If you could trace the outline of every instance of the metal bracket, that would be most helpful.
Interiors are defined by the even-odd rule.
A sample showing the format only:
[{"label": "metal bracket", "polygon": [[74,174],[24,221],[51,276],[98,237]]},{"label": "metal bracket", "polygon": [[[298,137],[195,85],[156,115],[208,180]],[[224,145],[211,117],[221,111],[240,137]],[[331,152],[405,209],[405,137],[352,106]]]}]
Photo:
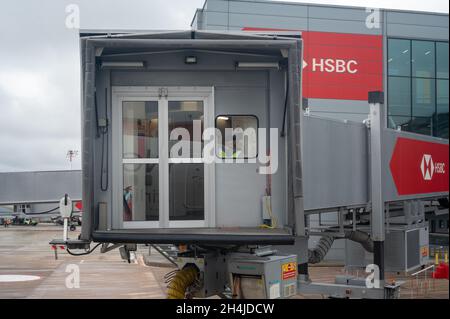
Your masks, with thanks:
[{"label": "metal bracket", "polygon": [[163,87],[158,89],[158,96],[160,100],[163,97],[167,99],[168,97],[168,88]]}]

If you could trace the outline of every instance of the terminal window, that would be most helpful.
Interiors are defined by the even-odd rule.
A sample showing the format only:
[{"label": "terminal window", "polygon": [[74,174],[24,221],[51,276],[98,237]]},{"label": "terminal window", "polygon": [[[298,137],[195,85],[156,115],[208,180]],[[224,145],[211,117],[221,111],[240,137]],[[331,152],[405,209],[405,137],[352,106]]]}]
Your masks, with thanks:
[{"label": "terminal window", "polygon": [[448,139],[449,121],[448,123],[449,107],[449,47],[447,42],[400,39],[390,38],[388,43],[388,127]]}]

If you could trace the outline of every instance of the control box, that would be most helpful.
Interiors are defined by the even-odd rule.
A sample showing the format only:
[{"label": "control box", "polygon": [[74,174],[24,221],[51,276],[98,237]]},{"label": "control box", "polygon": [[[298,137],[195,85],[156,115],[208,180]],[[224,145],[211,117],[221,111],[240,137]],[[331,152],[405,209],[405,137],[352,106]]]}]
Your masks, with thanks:
[{"label": "control box", "polygon": [[242,254],[236,253],[231,255],[228,261],[228,272],[230,285],[232,289],[233,297],[249,299],[271,299],[288,298],[297,294],[297,255],[279,255],[259,256],[248,254]]}]

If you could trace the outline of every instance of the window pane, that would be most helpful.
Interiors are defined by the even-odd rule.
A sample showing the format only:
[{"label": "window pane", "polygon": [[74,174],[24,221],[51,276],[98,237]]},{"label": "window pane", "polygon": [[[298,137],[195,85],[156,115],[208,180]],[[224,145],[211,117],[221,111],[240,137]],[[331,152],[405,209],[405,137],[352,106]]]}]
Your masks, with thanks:
[{"label": "window pane", "polygon": [[435,112],[435,80],[430,79],[426,79],[412,78],[413,84],[413,116],[432,116]]},{"label": "window pane", "polygon": [[159,177],[158,164],[123,164],[123,221],[159,221]]},{"label": "window pane", "polygon": [[443,113],[448,114],[449,110],[449,80],[437,80],[437,112],[439,113]]},{"label": "window pane", "polygon": [[389,116],[388,119],[388,127],[394,129],[398,129],[402,131],[409,131],[409,126],[411,121],[411,117],[407,116]]},{"label": "window pane", "polygon": [[419,134],[428,135],[432,135],[432,117],[413,117],[409,124],[405,129],[407,131]]},{"label": "window pane", "polygon": [[412,76],[416,77],[435,78],[435,61],[434,42],[426,41],[412,41]]},{"label": "window pane", "polygon": [[[202,156],[203,143],[202,139],[204,114],[203,105],[203,101],[169,101],[168,106],[169,139],[169,156],[172,158],[201,158]],[[194,130],[194,123],[200,125]]]},{"label": "window pane", "polygon": [[410,76],[410,60],[411,62],[410,42],[409,40],[393,39],[388,39],[388,75],[405,76]]},{"label": "window pane", "polygon": [[243,159],[256,158],[258,150],[257,148],[258,120],[256,116],[250,115],[224,115],[216,117],[216,126],[221,132],[221,136],[217,136],[218,140],[216,142],[217,147],[216,154],[218,157],[223,159],[228,158],[239,158]]},{"label": "window pane", "polygon": [[134,158],[158,158],[158,102],[154,101],[128,101],[123,103],[123,158],[129,159]]},{"label": "window pane", "polygon": [[449,80],[437,80],[437,112],[435,128],[435,135],[442,138],[449,138],[448,132],[449,130]]},{"label": "window pane", "polygon": [[449,43],[438,42],[436,43],[437,71],[437,78],[441,78],[448,79],[449,77]]},{"label": "window pane", "polygon": [[204,220],[204,164],[183,164],[180,163],[176,164],[169,164],[169,219],[177,221],[186,220]]},{"label": "window pane", "polygon": [[396,77],[389,77],[388,92],[388,114],[392,115],[411,116],[411,91],[410,78]]}]

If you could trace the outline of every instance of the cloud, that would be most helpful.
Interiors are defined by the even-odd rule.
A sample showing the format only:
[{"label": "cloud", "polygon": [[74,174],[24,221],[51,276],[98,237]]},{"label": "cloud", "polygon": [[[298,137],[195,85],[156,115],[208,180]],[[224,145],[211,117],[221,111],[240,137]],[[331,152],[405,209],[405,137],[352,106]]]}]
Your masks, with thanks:
[{"label": "cloud", "polygon": [[[76,1],[46,0],[22,0],[2,3],[0,13],[0,39],[2,46],[0,53],[0,171],[49,170],[66,169],[70,168],[66,155],[69,149],[81,150],[80,78],[78,30],[66,28],[66,5],[77,4],[80,10],[80,25],[82,29],[148,30],[155,29],[188,29],[195,9],[203,4],[203,0],[190,1],[180,0],[131,0],[127,1],[111,0],[80,0]],[[81,162],[79,157],[73,161],[73,168],[81,169]]]}]

